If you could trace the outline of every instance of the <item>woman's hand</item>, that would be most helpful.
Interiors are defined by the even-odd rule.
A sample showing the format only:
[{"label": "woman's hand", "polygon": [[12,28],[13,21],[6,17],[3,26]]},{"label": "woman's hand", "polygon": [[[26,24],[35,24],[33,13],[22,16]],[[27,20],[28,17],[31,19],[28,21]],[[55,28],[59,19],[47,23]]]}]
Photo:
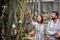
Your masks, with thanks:
[{"label": "woman's hand", "polygon": [[32,21],[31,10],[28,9],[28,12],[27,13],[29,17],[31,23]]},{"label": "woman's hand", "polygon": [[29,8],[27,13],[29,17],[31,14],[31,10],[30,11]]},{"label": "woman's hand", "polygon": [[50,37],[47,33],[46,36],[46,40],[49,40]]}]

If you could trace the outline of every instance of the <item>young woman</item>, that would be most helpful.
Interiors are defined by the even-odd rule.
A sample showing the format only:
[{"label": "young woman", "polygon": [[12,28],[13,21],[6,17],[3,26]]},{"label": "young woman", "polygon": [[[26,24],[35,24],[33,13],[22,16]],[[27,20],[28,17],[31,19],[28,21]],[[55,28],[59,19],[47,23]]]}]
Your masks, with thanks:
[{"label": "young woman", "polygon": [[37,21],[35,22],[32,21],[31,12],[32,11],[28,10],[28,15],[30,19],[31,24],[35,27],[36,31],[35,29],[35,35],[34,40],[44,40],[44,27],[43,20],[43,16],[41,15],[37,15]]}]

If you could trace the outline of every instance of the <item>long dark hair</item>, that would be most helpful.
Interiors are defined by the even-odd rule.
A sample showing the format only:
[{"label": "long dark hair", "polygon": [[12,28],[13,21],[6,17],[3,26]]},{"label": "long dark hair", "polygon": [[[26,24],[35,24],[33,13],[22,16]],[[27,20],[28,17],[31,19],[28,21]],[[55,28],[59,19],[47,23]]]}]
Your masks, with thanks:
[{"label": "long dark hair", "polygon": [[37,15],[37,17],[40,16],[41,18],[41,25],[43,22],[43,16],[41,15]]}]

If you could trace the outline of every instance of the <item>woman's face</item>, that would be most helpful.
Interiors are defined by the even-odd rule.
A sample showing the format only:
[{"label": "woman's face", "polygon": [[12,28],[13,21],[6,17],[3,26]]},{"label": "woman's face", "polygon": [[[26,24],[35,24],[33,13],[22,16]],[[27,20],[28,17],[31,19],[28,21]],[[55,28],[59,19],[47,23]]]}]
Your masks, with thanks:
[{"label": "woman's face", "polygon": [[41,22],[42,19],[40,15],[38,15],[37,20],[39,22]]}]

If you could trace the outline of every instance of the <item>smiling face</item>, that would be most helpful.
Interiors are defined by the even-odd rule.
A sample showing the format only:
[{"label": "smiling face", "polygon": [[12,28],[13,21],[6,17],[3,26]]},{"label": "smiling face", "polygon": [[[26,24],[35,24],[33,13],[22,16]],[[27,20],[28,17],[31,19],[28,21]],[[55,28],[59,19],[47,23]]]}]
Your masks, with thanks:
[{"label": "smiling face", "polygon": [[43,22],[43,18],[42,15],[38,15],[37,17],[37,21],[38,23],[42,23]]},{"label": "smiling face", "polygon": [[57,19],[59,17],[59,13],[56,11],[52,11],[51,18],[53,20]]},{"label": "smiling face", "polygon": [[51,14],[51,18],[53,21],[56,17],[57,18],[56,14],[54,13]]}]

